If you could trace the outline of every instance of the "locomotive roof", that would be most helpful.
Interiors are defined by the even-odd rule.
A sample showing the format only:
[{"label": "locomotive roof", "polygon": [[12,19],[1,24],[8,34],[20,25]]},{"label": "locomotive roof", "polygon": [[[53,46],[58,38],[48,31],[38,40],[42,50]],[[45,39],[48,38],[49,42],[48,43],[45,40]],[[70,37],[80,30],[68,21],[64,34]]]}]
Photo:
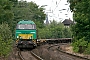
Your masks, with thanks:
[{"label": "locomotive roof", "polygon": [[21,20],[23,21],[19,21],[18,24],[35,24],[33,21],[29,20]]}]

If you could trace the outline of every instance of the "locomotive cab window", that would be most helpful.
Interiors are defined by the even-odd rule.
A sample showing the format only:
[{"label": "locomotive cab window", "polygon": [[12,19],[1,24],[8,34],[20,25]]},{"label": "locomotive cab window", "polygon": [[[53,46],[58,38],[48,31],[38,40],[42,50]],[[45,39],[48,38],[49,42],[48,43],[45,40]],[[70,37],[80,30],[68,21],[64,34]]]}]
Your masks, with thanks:
[{"label": "locomotive cab window", "polygon": [[36,29],[36,25],[34,24],[18,24],[16,28],[17,29]]}]

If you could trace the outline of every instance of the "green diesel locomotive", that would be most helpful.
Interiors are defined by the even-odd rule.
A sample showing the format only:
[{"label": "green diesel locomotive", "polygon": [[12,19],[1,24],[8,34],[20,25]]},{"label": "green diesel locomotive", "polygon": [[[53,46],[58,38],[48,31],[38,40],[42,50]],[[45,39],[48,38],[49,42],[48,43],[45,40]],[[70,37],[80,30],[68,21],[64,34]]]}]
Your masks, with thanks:
[{"label": "green diesel locomotive", "polygon": [[16,46],[21,49],[22,48],[33,48],[37,46],[37,32],[36,25],[33,21],[29,20],[21,20],[23,21],[19,21],[17,24],[15,34],[16,42]]}]

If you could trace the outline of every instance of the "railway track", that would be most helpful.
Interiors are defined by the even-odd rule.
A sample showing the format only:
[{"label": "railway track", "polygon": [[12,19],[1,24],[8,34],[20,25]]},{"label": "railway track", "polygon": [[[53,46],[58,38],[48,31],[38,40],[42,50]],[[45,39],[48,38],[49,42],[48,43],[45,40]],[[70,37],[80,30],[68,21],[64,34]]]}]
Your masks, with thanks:
[{"label": "railway track", "polygon": [[62,50],[60,50],[60,45],[58,44],[52,44],[54,45],[50,45],[48,48],[48,50],[52,51],[51,50],[54,52],[56,51],[56,50],[60,52],[58,52],[60,55],[60,60],[66,60],[64,59],[69,60],[90,60],[90,59],[89,59],[85,57],[80,56],[73,54],[68,53]]},{"label": "railway track", "polygon": [[[48,48],[46,46],[47,50],[46,51],[47,52],[47,50],[49,51],[48,54],[50,54],[50,60],[53,60],[54,59],[55,60],[55,58],[52,59],[51,57],[53,55],[53,56],[56,56],[54,54],[56,54],[58,58],[58,59],[56,59],[56,60],[90,60],[90,59],[87,58],[86,57],[79,56],[74,54],[70,54],[70,53],[68,53],[60,49],[60,44],[70,44],[65,42],[65,43],[61,43],[60,40],[59,43],[57,43],[58,42],[58,40],[54,40],[53,42],[55,42],[55,43],[52,43],[52,40],[49,41],[49,43],[47,42],[46,44],[42,44],[39,47],[43,45],[45,45],[48,44]],[[45,52],[44,50],[42,51],[41,52],[39,50],[42,49],[42,47],[37,51],[40,52],[39,54],[37,55],[31,51],[19,51],[18,54],[20,58],[20,60],[44,60],[45,59],[46,60],[46,57],[44,58],[44,55],[43,55],[44,53],[41,53],[41,52]],[[41,58],[38,55],[42,56],[42,54],[44,59]],[[53,54],[50,53],[49,52],[52,52]],[[44,54],[48,56],[47,54]],[[40,54],[41,53],[41,55]],[[55,41],[56,41],[56,42]],[[51,42],[51,43],[50,43]],[[50,43],[50,44],[49,44]],[[54,53],[53,53],[54,52]]]},{"label": "railway track", "polygon": [[[32,51],[28,51],[27,53],[26,51],[20,51],[18,48],[16,49],[17,51],[15,52],[15,54],[12,55],[15,55],[14,57],[16,58],[13,58],[17,60],[32,60],[32,59],[35,58],[35,60],[44,60],[35,54],[35,53],[33,53]],[[48,40],[40,45],[44,45],[49,43]],[[57,42],[58,41],[53,39],[53,41],[56,41]],[[49,40],[50,42],[52,42],[52,40]],[[26,55],[29,55],[25,57],[25,53]],[[31,56],[33,56],[33,58]],[[61,39],[62,40],[62,39]],[[47,43],[46,42],[47,42]],[[29,56],[30,55],[30,56]]]},{"label": "railway track", "polygon": [[19,52],[18,50],[18,55],[20,59],[21,60],[25,60],[22,55],[20,50]]},{"label": "railway track", "polygon": [[19,55],[20,60],[43,60],[43,59],[34,53],[35,52],[29,51],[20,51],[19,49],[18,53],[18,57]]}]

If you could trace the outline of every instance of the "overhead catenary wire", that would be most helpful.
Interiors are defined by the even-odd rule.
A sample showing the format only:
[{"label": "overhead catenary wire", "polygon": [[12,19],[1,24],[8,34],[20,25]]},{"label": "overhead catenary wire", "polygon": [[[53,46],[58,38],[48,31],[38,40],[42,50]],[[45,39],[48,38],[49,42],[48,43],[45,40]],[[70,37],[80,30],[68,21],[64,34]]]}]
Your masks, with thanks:
[{"label": "overhead catenary wire", "polygon": [[[62,20],[59,18],[63,18],[61,19],[63,20],[67,18],[68,20],[69,16],[68,16],[70,12],[69,3],[66,2],[66,0],[51,0],[51,4],[50,2],[51,5],[49,5],[49,10],[47,10],[47,13],[49,18],[48,19],[52,18],[51,19],[51,20],[55,20],[54,19],[58,21]],[[63,6],[63,7],[62,8],[62,6]],[[67,9],[67,7],[68,7],[68,8]],[[67,14],[67,15],[66,16],[66,14]],[[63,16],[62,17],[62,15],[63,15]]]},{"label": "overhead catenary wire", "polygon": [[[56,18],[57,18],[54,13],[55,11],[58,7],[61,1],[62,0],[57,1],[59,2],[56,1],[54,6],[56,7],[51,10],[52,16]],[[51,4],[53,5],[53,2],[55,1],[52,0]],[[50,8],[51,8],[51,7],[50,6]],[[53,18],[53,19],[54,19],[55,18]]]},{"label": "overhead catenary wire", "polygon": [[59,5],[61,1],[62,0],[59,0],[58,4],[56,0],[56,6],[54,10],[53,9],[53,13]]}]

